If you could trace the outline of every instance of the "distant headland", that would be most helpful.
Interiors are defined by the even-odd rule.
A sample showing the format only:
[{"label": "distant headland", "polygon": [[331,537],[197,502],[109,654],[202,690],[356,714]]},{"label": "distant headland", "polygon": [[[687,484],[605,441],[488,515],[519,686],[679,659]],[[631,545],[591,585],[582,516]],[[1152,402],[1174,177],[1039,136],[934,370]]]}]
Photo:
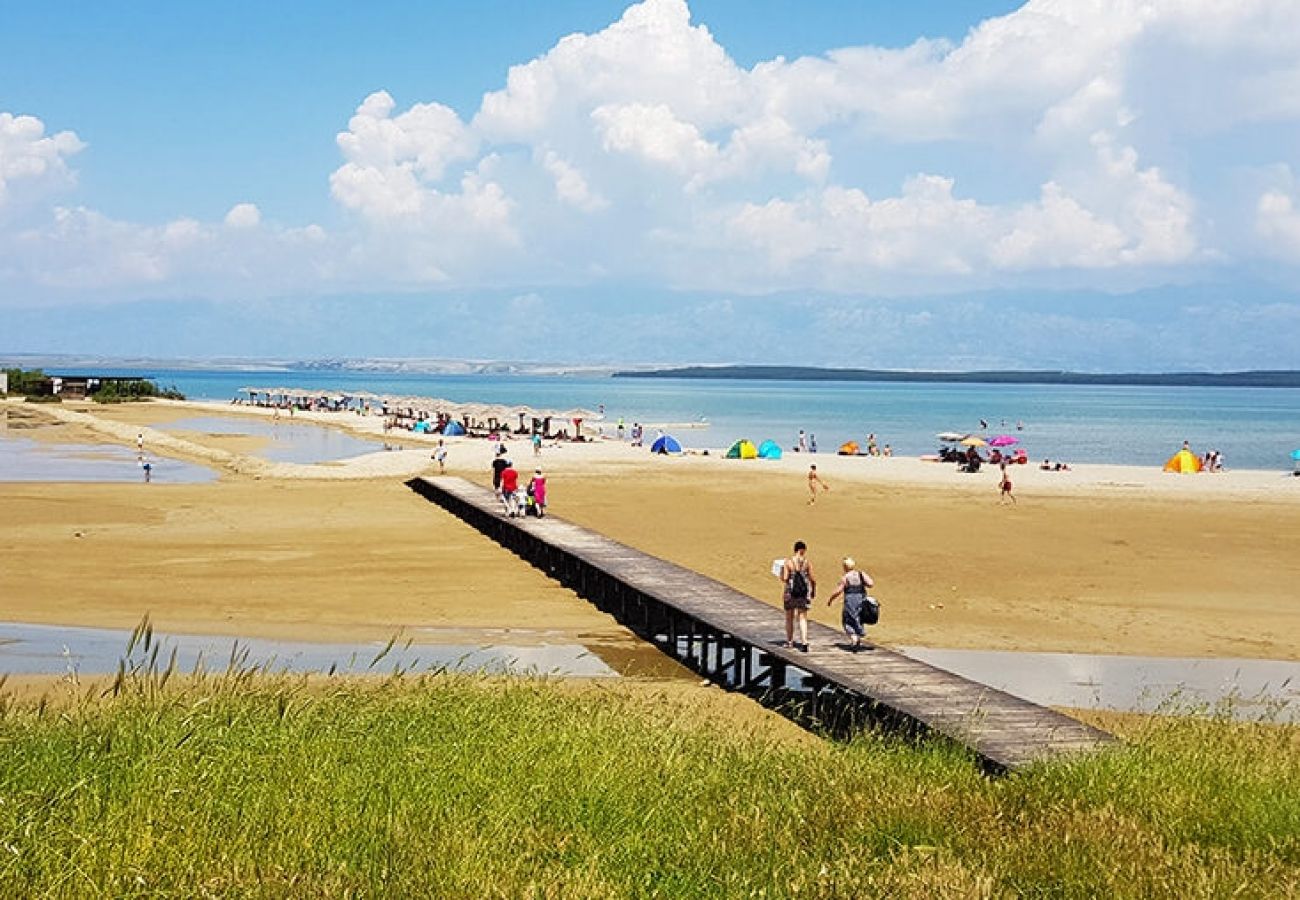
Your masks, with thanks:
[{"label": "distant headland", "polygon": [[1023,384],[1244,387],[1300,388],[1300,370],[1265,370],[1216,373],[1204,372],[1138,373],[1085,373],[1051,370],[970,371],[966,372],[881,370],[787,366],[734,366],[692,366],[646,370],[627,370],[614,372],[612,377],[759,380]]}]

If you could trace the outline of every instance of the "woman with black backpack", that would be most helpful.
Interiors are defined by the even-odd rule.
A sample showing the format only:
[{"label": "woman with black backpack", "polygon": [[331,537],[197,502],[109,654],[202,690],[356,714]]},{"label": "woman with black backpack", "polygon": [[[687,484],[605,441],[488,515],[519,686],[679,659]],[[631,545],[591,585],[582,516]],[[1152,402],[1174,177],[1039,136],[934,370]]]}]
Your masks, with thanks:
[{"label": "woman with black backpack", "polygon": [[842,561],[844,574],[837,587],[827,601],[829,607],[837,598],[843,595],[842,625],[846,634],[852,639],[851,651],[856,652],[860,650],[865,632],[863,625],[864,614],[868,624],[874,624],[878,617],[878,609],[873,598],[868,597],[867,592],[874,584],[873,579],[866,573],[858,569],[853,558],[845,557]]},{"label": "woman with black backpack", "polygon": [[[816,584],[811,565],[806,556],[807,546],[803,541],[796,541],[793,546],[793,556],[785,560],[780,574],[783,584],[783,607],[785,611],[786,640],[784,646],[788,648],[792,646],[804,652],[808,652],[807,631],[807,614],[815,595]],[[800,642],[794,643],[794,627],[797,620]]]}]

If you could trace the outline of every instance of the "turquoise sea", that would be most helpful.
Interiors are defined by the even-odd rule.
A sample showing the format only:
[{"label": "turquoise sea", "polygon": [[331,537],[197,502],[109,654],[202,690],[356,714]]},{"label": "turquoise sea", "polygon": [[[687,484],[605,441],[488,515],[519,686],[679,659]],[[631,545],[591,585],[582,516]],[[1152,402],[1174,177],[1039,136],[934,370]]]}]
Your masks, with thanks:
[{"label": "turquoise sea", "polygon": [[832,453],[844,440],[860,441],[873,432],[881,446],[889,442],[896,454],[914,456],[937,450],[936,432],[955,431],[1018,436],[1032,459],[1159,466],[1187,440],[1198,453],[1218,448],[1227,468],[1292,471],[1291,452],[1300,447],[1300,388],[1261,388],[889,383],[658,379],[558,376],[380,374],[359,372],[59,369],[59,374],[115,374],[148,376],[195,399],[230,400],[247,386],[305,388],[332,395],[358,392],[439,397],[459,402],[520,404],[553,409],[605,407],[605,432],[612,434],[617,421],[678,425],[670,430],[689,448],[721,448],[742,437],[758,442],[771,437],[784,447],[792,447],[801,428],[816,437],[819,452]]}]

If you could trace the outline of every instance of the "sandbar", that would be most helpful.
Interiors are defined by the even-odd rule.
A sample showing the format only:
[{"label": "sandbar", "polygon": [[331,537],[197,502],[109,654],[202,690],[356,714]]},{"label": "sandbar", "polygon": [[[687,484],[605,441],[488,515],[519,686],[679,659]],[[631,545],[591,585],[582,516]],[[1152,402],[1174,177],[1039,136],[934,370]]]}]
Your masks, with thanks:
[{"label": "sandbar", "polygon": [[[1295,587],[1300,581],[1300,480],[1278,471],[1179,476],[1128,466],[1081,465],[1066,473],[1015,467],[1017,505],[999,505],[996,470],[970,475],[918,459],[788,455],[780,461],[724,460],[716,454],[664,458],[613,440],[545,447],[538,458],[523,439],[507,444],[521,472],[545,468],[553,513],[716,578],[775,605],[780,591],[768,568],[797,539],[806,540],[825,597],[838,574],[838,558],[851,553],[875,578],[884,613],[872,636],[883,644],[1165,656],[1300,659],[1300,626]],[[429,449],[437,439],[403,433],[384,436],[395,449],[332,465],[275,464],[256,457],[257,443],[227,436],[168,433],[167,422],[194,415],[270,415],[270,410],[200,403],[154,402],[105,407],[63,404],[37,410],[10,403],[4,407],[28,423],[33,415],[62,440],[99,440],[132,446],[143,431],[147,452],[211,464],[223,477],[210,484],[0,484],[0,592],[9,621],[130,627],[148,613],[159,628],[184,632],[327,640],[386,637],[397,631],[431,643],[581,642],[636,656],[644,646],[608,617],[402,485],[406,478],[434,471]],[[484,440],[450,439],[447,471],[486,484],[493,444]],[[383,432],[377,417],[299,413],[296,417],[374,438]],[[831,488],[809,505],[804,473],[813,461]],[[835,625],[839,613],[818,600],[813,617]]]}]

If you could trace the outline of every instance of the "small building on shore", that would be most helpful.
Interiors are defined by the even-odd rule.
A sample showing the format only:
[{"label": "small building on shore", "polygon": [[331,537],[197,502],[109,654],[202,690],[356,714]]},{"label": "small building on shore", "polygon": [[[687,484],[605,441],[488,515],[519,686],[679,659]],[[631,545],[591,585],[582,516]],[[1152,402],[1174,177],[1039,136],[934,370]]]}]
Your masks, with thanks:
[{"label": "small building on shore", "polygon": [[147,378],[115,376],[59,375],[49,375],[32,383],[29,387],[28,393],[40,396],[56,395],[65,400],[84,400],[101,389],[104,385],[112,383],[123,384],[152,380]]}]

